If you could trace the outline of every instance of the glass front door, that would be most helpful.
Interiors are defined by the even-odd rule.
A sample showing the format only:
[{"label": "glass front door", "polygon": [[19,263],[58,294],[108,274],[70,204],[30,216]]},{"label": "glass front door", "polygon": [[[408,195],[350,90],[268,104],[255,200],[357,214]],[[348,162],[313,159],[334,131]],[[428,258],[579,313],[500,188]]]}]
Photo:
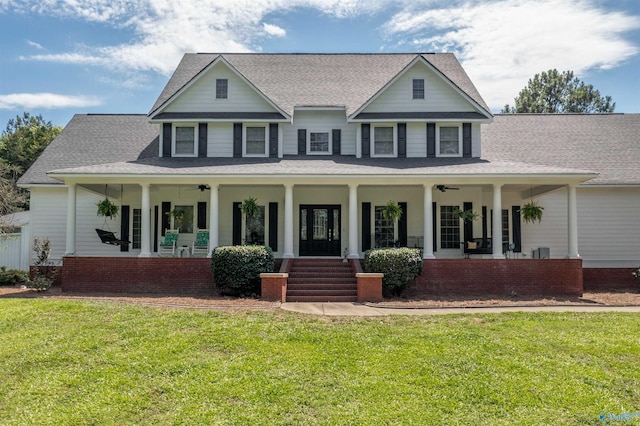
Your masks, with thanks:
[{"label": "glass front door", "polygon": [[340,256],[341,240],[341,223],[340,221],[341,205],[300,205],[300,256]]}]

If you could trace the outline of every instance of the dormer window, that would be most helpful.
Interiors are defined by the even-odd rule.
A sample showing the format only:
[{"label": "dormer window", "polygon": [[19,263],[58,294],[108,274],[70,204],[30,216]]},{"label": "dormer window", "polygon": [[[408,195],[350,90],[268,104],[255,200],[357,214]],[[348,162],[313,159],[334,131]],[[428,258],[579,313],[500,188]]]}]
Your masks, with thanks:
[{"label": "dormer window", "polygon": [[308,154],[331,154],[330,138],[330,134],[327,132],[309,132]]},{"label": "dormer window", "polygon": [[216,79],[216,99],[228,99],[228,79]]},{"label": "dormer window", "polygon": [[178,125],[174,125],[173,129],[173,133],[172,156],[179,157],[193,157],[197,155],[197,142],[198,132],[197,125],[185,124]]},{"label": "dormer window", "polygon": [[425,83],[424,79],[413,79],[413,99],[424,99],[425,97]]},{"label": "dormer window", "polygon": [[397,135],[395,125],[374,125],[372,128],[371,152],[373,157],[395,157],[397,154]]},{"label": "dormer window", "polygon": [[243,151],[243,155],[247,157],[264,157],[268,156],[267,147],[267,134],[268,126],[264,125],[245,125],[244,130]]},{"label": "dormer window", "polygon": [[462,157],[462,125],[457,125],[447,124],[445,125],[441,125],[437,127],[436,142],[436,149],[439,157]]}]

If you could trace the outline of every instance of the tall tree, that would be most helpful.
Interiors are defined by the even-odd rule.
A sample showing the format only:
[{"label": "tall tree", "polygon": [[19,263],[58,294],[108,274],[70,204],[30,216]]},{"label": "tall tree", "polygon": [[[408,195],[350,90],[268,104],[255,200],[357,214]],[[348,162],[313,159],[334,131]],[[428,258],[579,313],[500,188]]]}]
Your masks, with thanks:
[{"label": "tall tree", "polygon": [[515,99],[515,107],[511,107],[508,103],[500,113],[610,113],[614,111],[615,105],[610,96],[601,96],[599,91],[594,89],[593,85],[587,85],[575,76],[572,71],[564,71],[560,73],[555,69],[535,75],[533,79],[529,79],[527,86],[523,89]]},{"label": "tall tree", "polygon": [[[27,204],[28,200],[26,191],[19,189],[16,185],[17,176],[19,171],[17,167],[8,165],[4,160],[0,159],[0,216],[22,210]],[[0,234],[12,228],[12,223],[8,223],[4,222],[0,222]]]},{"label": "tall tree", "polygon": [[59,126],[55,126],[49,121],[45,121],[42,115],[33,116],[26,112],[22,116],[18,116],[14,119],[10,119],[5,129],[0,137],[0,158],[5,160],[8,165],[14,166],[19,168],[21,173],[25,172],[39,156],[46,147],[63,129]]}]

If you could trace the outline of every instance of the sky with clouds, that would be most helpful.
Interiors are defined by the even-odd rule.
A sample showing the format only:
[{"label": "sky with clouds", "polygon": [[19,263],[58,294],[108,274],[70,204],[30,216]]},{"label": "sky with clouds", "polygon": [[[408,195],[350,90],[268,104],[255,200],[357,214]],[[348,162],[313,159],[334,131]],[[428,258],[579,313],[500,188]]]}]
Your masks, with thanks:
[{"label": "sky with clouds", "polygon": [[489,105],[495,113],[512,100],[534,74],[553,68],[573,71],[584,81],[615,100],[617,112],[640,112],[640,0],[386,0],[81,0],[0,0],[0,126],[23,111],[42,115],[56,124],[65,125],[74,113],[102,112],[111,113],[147,113],[183,54],[191,52],[454,52]]}]

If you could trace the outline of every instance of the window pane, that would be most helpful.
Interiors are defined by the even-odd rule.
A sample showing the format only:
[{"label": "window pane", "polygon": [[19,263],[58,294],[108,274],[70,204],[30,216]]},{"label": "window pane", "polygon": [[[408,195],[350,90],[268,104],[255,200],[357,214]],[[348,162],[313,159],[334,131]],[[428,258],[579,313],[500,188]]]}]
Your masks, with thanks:
[{"label": "window pane", "polygon": [[216,99],[227,99],[228,91],[228,80],[226,79],[217,79],[216,82]]},{"label": "window pane", "polygon": [[317,241],[322,240],[328,240],[328,209],[313,209],[313,239]]},{"label": "window pane", "polygon": [[265,241],[265,206],[258,206],[258,211],[256,215],[252,218],[246,220],[245,235],[245,240],[247,244],[264,245]]},{"label": "window pane", "polygon": [[193,233],[193,226],[194,210],[192,205],[176,205],[173,210],[178,214],[174,216],[174,229],[178,229],[180,233]]},{"label": "window pane", "polygon": [[393,136],[393,127],[374,127],[374,148],[375,154],[393,154],[394,143]]},{"label": "window pane", "polygon": [[194,154],[194,149],[195,127],[176,127],[175,132],[176,136],[175,147],[175,154]]},{"label": "window pane", "polygon": [[375,228],[375,234],[374,239],[376,248],[381,247],[393,247],[395,242],[394,233],[395,222],[392,220],[385,219],[382,213],[384,209],[384,206],[375,206],[375,216],[374,220]]},{"label": "window pane", "polygon": [[265,127],[246,127],[246,154],[265,154]]},{"label": "window pane", "polygon": [[307,240],[307,210],[305,209],[301,209],[300,226],[300,238],[303,242]]},{"label": "window pane", "polygon": [[509,241],[509,211],[505,209],[501,211],[502,215],[502,240],[503,244],[507,243],[508,245]]},{"label": "window pane", "polygon": [[132,240],[132,249],[141,249],[141,209],[133,209],[133,214],[132,235],[133,233]]},{"label": "window pane", "polygon": [[424,80],[422,79],[414,79],[413,82],[413,98],[416,99],[424,99]]},{"label": "window pane", "polygon": [[329,152],[329,133],[326,133],[310,133],[310,152]]},{"label": "window pane", "polygon": [[458,127],[440,127],[440,154],[459,154],[459,131]]},{"label": "window pane", "polygon": [[458,206],[441,206],[440,212],[441,238],[441,249],[456,249],[460,248],[460,220],[454,217],[454,211]]}]

